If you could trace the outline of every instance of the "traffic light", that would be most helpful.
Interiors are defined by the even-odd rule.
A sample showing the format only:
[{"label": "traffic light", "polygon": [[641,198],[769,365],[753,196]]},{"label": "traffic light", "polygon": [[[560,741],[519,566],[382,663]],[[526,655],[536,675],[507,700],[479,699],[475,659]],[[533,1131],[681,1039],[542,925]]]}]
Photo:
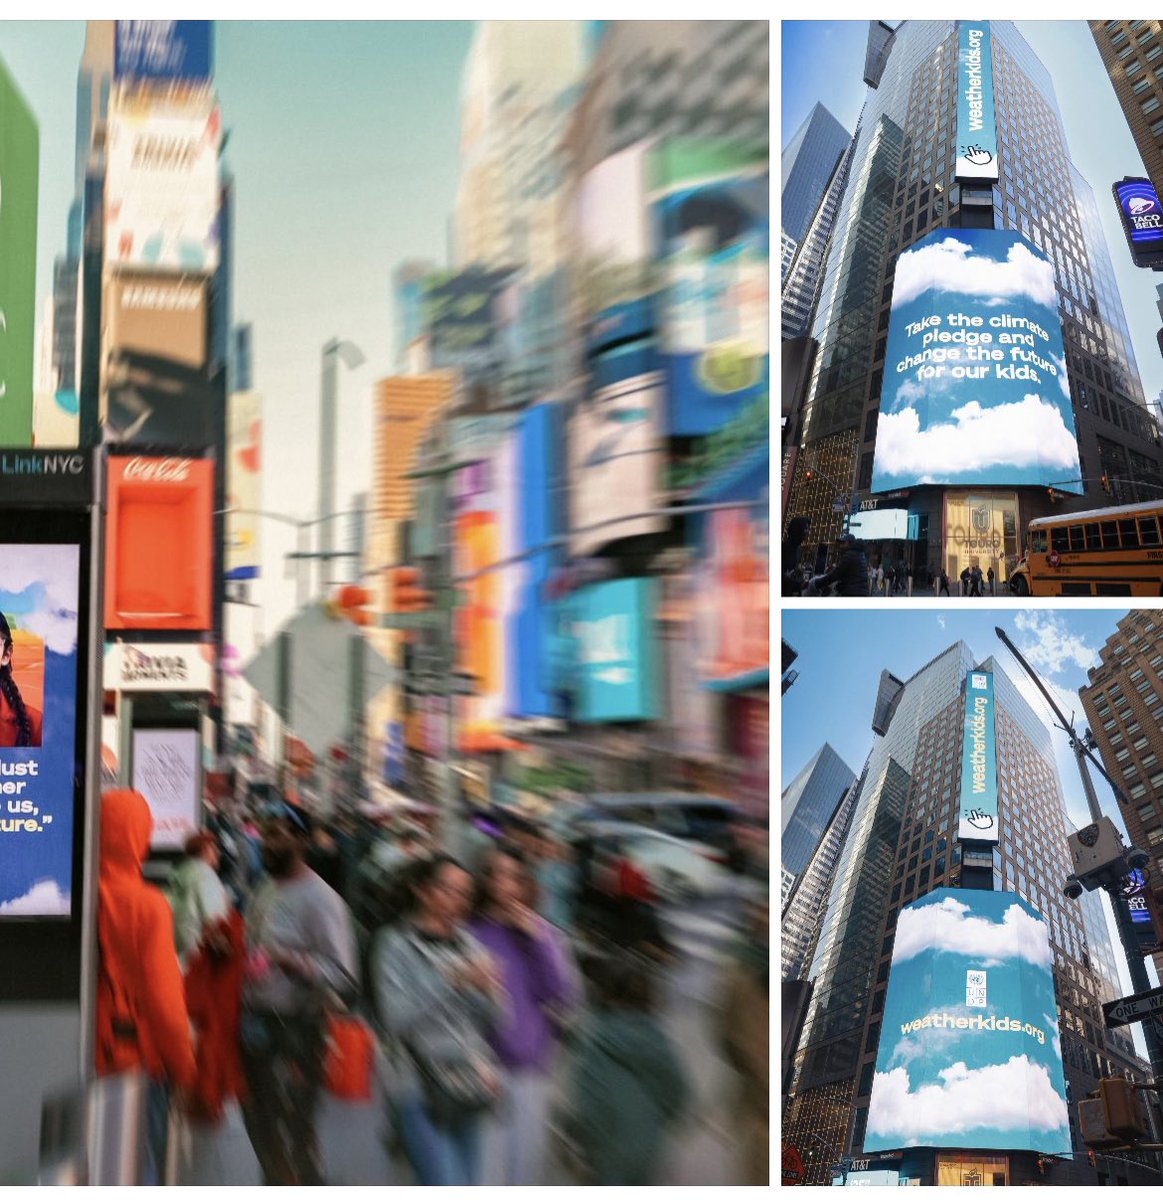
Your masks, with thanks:
[{"label": "traffic light", "polygon": [[1100,1097],[1103,1104],[1105,1124],[1111,1134],[1120,1137],[1127,1142],[1132,1142],[1144,1135],[1147,1130],[1146,1115],[1142,1101],[1133,1085],[1124,1078],[1113,1077],[1100,1080]]},{"label": "traffic light", "polygon": [[393,572],[391,587],[391,611],[397,613],[418,612],[432,607],[434,597],[422,586],[419,569],[410,567],[399,567]]},{"label": "traffic light", "polygon": [[376,623],[375,613],[368,606],[374,602],[374,596],[371,590],[355,584],[347,584],[340,588],[335,599],[335,607],[337,615],[359,626],[368,626]]}]

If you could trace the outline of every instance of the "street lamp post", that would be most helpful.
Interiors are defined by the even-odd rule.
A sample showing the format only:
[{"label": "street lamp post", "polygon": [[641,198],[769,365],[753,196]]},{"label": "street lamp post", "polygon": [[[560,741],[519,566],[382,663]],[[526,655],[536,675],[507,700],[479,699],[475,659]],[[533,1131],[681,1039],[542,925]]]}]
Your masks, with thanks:
[{"label": "street lamp post", "polygon": [[[995,627],[995,632],[1040,691],[1070,739],[1071,748],[1074,753],[1092,821],[1097,824],[1104,819],[1088,768],[1087,758],[1094,762],[1120,799],[1125,799],[1118,786],[1094,756],[1091,749],[1063,714],[1038,676],[1000,627]],[[1110,897],[1132,985],[1136,992],[1148,991],[1151,986],[1144,961],[1135,944],[1135,934],[1120,902],[1118,882],[1103,884]],[[1154,1085],[1158,1089],[1163,1082],[1163,1042],[1154,1019],[1142,1023]],[[1124,875],[1131,873],[1129,865]],[[1084,887],[1088,881],[1079,880]]]},{"label": "street lamp post", "polygon": [[335,506],[336,444],[337,436],[337,359],[341,359],[349,370],[354,370],[367,361],[359,348],[349,341],[333,338],[323,346],[322,357],[318,509],[322,526],[320,533],[320,592],[328,582],[326,577],[332,554],[332,534],[330,522]]}]

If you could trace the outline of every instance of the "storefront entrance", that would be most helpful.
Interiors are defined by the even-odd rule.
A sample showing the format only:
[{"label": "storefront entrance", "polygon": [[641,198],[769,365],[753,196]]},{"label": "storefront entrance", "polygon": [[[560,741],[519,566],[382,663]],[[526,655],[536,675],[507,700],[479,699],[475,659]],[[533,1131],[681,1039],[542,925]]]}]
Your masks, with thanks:
[{"label": "storefront entrance", "polygon": [[[978,566],[985,577],[992,567],[996,590],[1000,594],[1020,556],[1018,529],[1018,499],[1016,493],[977,490],[973,491],[946,491],[944,499],[944,551],[942,560],[955,591],[962,571]],[[988,584],[982,590],[988,594]]]},{"label": "storefront entrance", "polygon": [[1008,1160],[1005,1156],[993,1157],[983,1157],[942,1153],[937,1155],[937,1186],[1008,1186]]}]

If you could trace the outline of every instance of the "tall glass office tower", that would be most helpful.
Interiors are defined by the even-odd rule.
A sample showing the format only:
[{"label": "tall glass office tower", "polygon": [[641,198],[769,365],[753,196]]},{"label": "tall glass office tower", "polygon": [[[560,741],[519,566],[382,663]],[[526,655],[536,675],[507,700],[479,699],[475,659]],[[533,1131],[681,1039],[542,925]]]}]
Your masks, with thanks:
[{"label": "tall glass office tower", "polygon": [[[806,1183],[829,1183],[829,1166],[845,1155],[860,1156],[863,1145],[897,919],[902,907],[936,888],[975,885],[1016,892],[1040,911],[1050,928],[1058,1018],[1076,1158],[1053,1166],[1052,1183],[1095,1182],[1077,1131],[1075,1103],[1096,1087],[1100,1075],[1142,1073],[1129,1038],[1104,1028],[1101,1004],[1117,995],[1113,953],[1098,900],[1068,901],[1060,889],[1070,870],[1066,839],[1068,824],[1048,727],[993,658],[977,664],[966,644],[957,642],[905,681],[885,730],[873,745],[835,872],[810,966],[799,974],[814,981],[783,1125],[783,1139],[813,1152]],[[958,836],[966,675],[974,668],[993,671],[997,723],[998,845],[984,854],[984,876],[967,882]],[[904,1175],[934,1182],[937,1168],[934,1150],[906,1151],[895,1164]],[[1039,1181],[1033,1155],[1003,1154],[1010,1182]],[[955,1153],[968,1164],[975,1157],[968,1147]],[[1133,1179],[1136,1168],[1124,1166],[1124,1174]]]},{"label": "tall glass office tower", "polygon": [[817,103],[784,149],[781,156],[781,226],[796,243],[802,242],[824,196],[841,156],[850,143],[850,136],[840,123],[821,103]]},{"label": "tall glass office tower", "polygon": [[857,777],[829,744],[825,743],[782,793],[781,861],[785,869],[797,876],[806,866],[817,849],[842,797]]},{"label": "tall glass office tower", "polygon": [[1092,197],[1072,164],[1051,76],[1011,21],[990,22],[999,175],[996,185],[957,180],[959,21],[908,21],[895,30],[876,89],[870,92],[861,118],[848,185],[835,223],[811,334],[819,344],[804,408],[801,443],[784,518],[811,516],[811,541],[827,546],[841,530],[843,514],[835,510],[837,498],[855,491],[859,500],[872,500],[873,465],[896,260],[904,249],[941,227],[982,226],[1018,231],[1053,261],[1085,494],[1053,502],[1046,487],[951,487],[927,483],[875,497],[880,508],[904,508],[912,519],[911,565],[946,570],[955,578],[977,550],[975,510],[988,509],[999,538],[989,556],[1003,581],[1021,551],[1021,533],[1029,519],[1049,513],[1055,503],[1088,509],[1113,502],[1101,486],[1104,472],[1121,480],[1116,498],[1128,501],[1156,496],[1163,485],[1163,452],[1143,397]]}]

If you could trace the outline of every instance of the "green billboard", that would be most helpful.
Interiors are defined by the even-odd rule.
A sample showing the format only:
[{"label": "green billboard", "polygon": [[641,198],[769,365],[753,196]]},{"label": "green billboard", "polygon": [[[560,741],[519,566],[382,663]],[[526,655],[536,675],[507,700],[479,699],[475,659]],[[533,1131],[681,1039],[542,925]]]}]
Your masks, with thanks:
[{"label": "green billboard", "polygon": [[39,139],[35,117],[4,64],[0,60],[0,446],[32,446],[33,387]]}]

